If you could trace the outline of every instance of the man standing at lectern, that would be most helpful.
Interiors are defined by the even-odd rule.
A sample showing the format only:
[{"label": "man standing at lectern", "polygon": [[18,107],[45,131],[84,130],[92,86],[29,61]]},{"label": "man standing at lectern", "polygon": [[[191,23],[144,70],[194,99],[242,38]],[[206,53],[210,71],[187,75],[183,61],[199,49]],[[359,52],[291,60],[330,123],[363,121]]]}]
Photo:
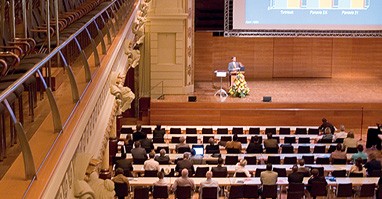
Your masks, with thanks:
[{"label": "man standing at lectern", "polygon": [[228,65],[228,69],[229,73],[239,71],[244,71],[245,69],[244,64],[243,66],[241,62],[237,62],[236,59],[236,57],[232,57],[232,59],[230,63]]}]

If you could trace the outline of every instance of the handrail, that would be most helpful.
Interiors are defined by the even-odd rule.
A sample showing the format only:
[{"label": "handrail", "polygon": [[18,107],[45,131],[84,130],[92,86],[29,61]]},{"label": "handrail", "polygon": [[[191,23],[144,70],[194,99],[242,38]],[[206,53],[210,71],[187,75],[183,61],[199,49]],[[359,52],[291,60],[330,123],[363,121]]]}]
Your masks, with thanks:
[{"label": "handrail", "polygon": [[4,101],[8,95],[15,91],[17,87],[23,83],[32,75],[33,75],[44,65],[65,47],[82,32],[86,28],[95,20],[115,3],[118,0],[112,0],[108,6],[107,6],[94,16],[85,24],[80,28],[61,44],[55,48],[42,60],[36,64],[35,65],[32,69],[28,70],[27,72],[14,82],[7,88],[1,92],[0,98],[0,102]]}]

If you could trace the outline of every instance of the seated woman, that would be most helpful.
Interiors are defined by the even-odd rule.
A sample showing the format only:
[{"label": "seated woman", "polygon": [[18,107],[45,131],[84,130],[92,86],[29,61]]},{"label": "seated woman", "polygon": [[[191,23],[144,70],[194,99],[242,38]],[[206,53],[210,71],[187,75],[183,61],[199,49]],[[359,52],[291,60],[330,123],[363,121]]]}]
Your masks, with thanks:
[{"label": "seated woman", "polygon": [[363,161],[361,157],[360,157],[355,160],[355,164],[353,165],[352,166],[350,169],[349,173],[351,174],[352,173],[360,173],[364,176],[362,177],[366,177],[366,169],[363,167],[362,162]]},{"label": "seated woman", "polygon": [[326,127],[324,130],[324,134],[322,135],[321,139],[320,139],[316,142],[321,143],[331,143],[333,138],[333,133],[332,135],[330,127]]},{"label": "seated woman", "polygon": [[247,164],[247,160],[243,159],[238,163],[237,164],[235,170],[234,177],[238,177],[237,174],[240,173],[244,173],[246,177],[251,177],[251,175],[249,171],[245,167]]}]

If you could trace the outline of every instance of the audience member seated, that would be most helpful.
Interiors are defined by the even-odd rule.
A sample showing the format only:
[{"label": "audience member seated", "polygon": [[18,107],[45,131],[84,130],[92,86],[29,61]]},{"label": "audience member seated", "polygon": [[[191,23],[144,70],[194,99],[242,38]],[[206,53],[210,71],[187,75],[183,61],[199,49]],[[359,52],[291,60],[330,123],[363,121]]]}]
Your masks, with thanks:
[{"label": "audience member seated", "polygon": [[381,170],[381,162],[378,160],[376,160],[376,156],[375,152],[371,152],[368,156],[368,162],[363,166],[365,167],[367,171],[367,175],[369,176],[372,175],[373,171],[376,170]]},{"label": "audience member seated", "polygon": [[304,174],[300,172],[298,172],[298,167],[297,165],[293,165],[292,169],[292,173],[288,175],[288,182],[291,183],[302,183],[304,176]]},{"label": "audience member seated", "polygon": [[210,171],[209,170],[206,174],[206,181],[202,181],[200,184],[200,197],[198,198],[202,198],[202,196],[203,188],[208,187],[216,187],[217,189],[217,198],[219,198],[219,190],[220,190],[218,182],[216,180],[212,180],[213,173]]},{"label": "audience member seated", "polygon": [[210,138],[208,141],[210,145],[207,145],[206,148],[206,152],[207,154],[220,153],[219,145],[215,144],[214,138]]},{"label": "audience member seated", "polygon": [[126,159],[126,154],[123,154],[122,157],[122,159],[116,161],[116,163],[115,168],[119,168],[123,169],[124,175],[130,177],[132,177],[131,171],[133,171],[132,160],[130,159]]},{"label": "audience member seated", "polygon": [[319,130],[322,132],[324,132],[327,127],[329,127],[331,134],[334,134],[335,130],[334,125],[329,122],[328,122],[326,118],[323,118],[322,120],[322,124],[320,125]]},{"label": "audience member seated", "polygon": [[347,136],[344,140],[343,142],[344,148],[345,149],[349,147],[350,148],[356,148],[358,144],[357,140],[354,137],[354,133],[351,131],[350,131]]},{"label": "audience member seated", "polygon": [[164,138],[165,133],[165,129],[161,128],[161,125],[159,124],[157,124],[156,127],[153,132],[153,138]]},{"label": "audience member seated", "polygon": [[165,174],[164,176],[164,172],[160,171],[159,171],[157,175],[158,177],[158,181],[154,182],[153,185],[156,186],[168,186],[166,187],[170,188],[170,183],[166,180],[164,178]]},{"label": "audience member seated", "polygon": [[187,153],[188,152],[192,151],[190,150],[190,146],[184,142],[186,141],[186,140],[184,136],[183,136],[179,138],[180,143],[175,146],[176,153],[177,151],[178,153],[178,149],[181,148],[186,148]]},{"label": "audience member seated", "polygon": [[238,162],[235,168],[234,178],[235,177],[237,176],[237,173],[244,173],[246,177],[251,177],[251,175],[249,171],[245,167],[247,164],[247,160],[243,159],[241,160],[239,161],[241,162]]},{"label": "audience member seated", "polygon": [[149,155],[149,159],[144,162],[144,170],[151,171],[160,171],[160,167],[159,162],[154,159],[155,158],[155,154],[154,152],[150,152]]},{"label": "audience member seated", "polygon": [[333,161],[333,159],[347,159],[346,152],[342,150],[342,146],[339,142],[336,146],[336,150],[331,153],[330,157],[330,161]]},{"label": "audience member seated", "polygon": [[136,160],[140,161],[144,161],[147,160],[147,154],[145,149],[141,147],[141,145],[140,141],[136,141],[134,144],[135,148],[132,149],[131,152],[133,158],[133,162],[136,162]]},{"label": "audience member seated", "polygon": [[362,163],[363,161],[361,157],[357,158],[354,162],[355,162],[355,164],[351,166],[349,173],[362,173],[363,177],[366,177],[366,170],[363,166]]},{"label": "audience member seated", "polygon": [[[121,168],[117,168],[115,172],[115,176],[112,179],[112,180],[115,184],[119,183],[120,184],[126,184],[126,189],[128,189],[129,185],[129,181],[127,177],[125,176],[124,175],[124,170]],[[116,193],[116,194],[118,198],[119,199],[124,199],[126,195],[124,193],[124,197],[123,195],[119,195],[119,193]]]},{"label": "audience member seated", "polygon": [[131,140],[131,135],[129,134],[127,134],[125,141],[124,139],[124,144],[121,148],[121,152],[122,154],[126,153],[130,153],[132,148],[133,148],[133,143],[134,143],[132,139]]},{"label": "audience member seated", "polygon": [[344,125],[340,125],[340,131],[336,133],[334,133],[333,140],[334,143],[338,138],[341,139],[345,139],[347,136],[347,132],[345,131],[345,127]]},{"label": "audience member seated", "polygon": [[303,174],[305,176],[303,177],[308,177],[310,174],[309,167],[308,169],[305,165],[305,160],[303,159],[301,159],[297,162],[299,162],[298,168],[298,172]]},{"label": "audience member seated", "polygon": [[226,167],[222,164],[224,164],[224,159],[220,157],[218,159],[218,165],[216,167],[212,167],[211,170],[212,171],[214,176],[218,176],[220,177],[225,176],[226,178],[228,174],[227,167]]},{"label": "audience member seated", "polygon": [[172,186],[172,191],[175,192],[178,186],[190,186],[191,190],[193,191],[195,190],[195,186],[194,182],[191,178],[187,177],[189,176],[189,171],[186,169],[182,169],[181,172],[181,177],[177,178],[174,182]]},{"label": "audience member seated", "polygon": [[272,133],[268,133],[267,135],[267,139],[265,140],[264,141],[264,146],[266,150],[269,149],[275,149],[275,150],[277,149],[278,151],[279,147],[277,140],[272,138]]},{"label": "audience member seated", "polygon": [[[273,171],[272,170],[272,164],[268,163],[266,166],[266,170],[260,173],[260,179],[261,185],[275,185],[277,183],[278,173]],[[258,191],[260,196],[261,195],[263,191],[261,186]]]},{"label": "audience member seated", "polygon": [[232,141],[228,141],[226,144],[225,148],[227,151],[228,153],[231,150],[238,151],[238,153],[240,153],[242,149],[242,145],[241,142],[238,141],[238,137],[237,134],[235,134],[233,135],[233,139]]},{"label": "audience member seated", "polygon": [[190,174],[191,177],[195,172],[193,164],[189,159],[190,154],[189,152],[185,152],[183,155],[183,159],[182,160],[178,160],[175,168],[175,171],[181,173],[181,172],[183,169],[187,169],[189,174]]},{"label": "audience member seated", "polygon": [[135,142],[145,138],[145,133],[141,131],[141,125],[139,124],[137,125],[136,126],[136,130],[133,134],[133,142]]},{"label": "audience member seated", "polygon": [[367,157],[366,153],[363,152],[364,148],[363,149],[363,145],[358,145],[357,148],[357,153],[353,154],[351,158],[354,163],[356,159],[361,158],[362,160],[366,160],[367,158]]},{"label": "audience member seated", "polygon": [[158,163],[159,161],[159,164],[168,164],[172,163],[170,162],[170,158],[167,154],[166,156],[166,151],[165,149],[161,149],[160,152],[159,156],[156,156],[155,159]]},{"label": "audience member seated", "polygon": [[308,181],[308,186],[306,188],[310,193],[311,189],[311,186],[315,183],[323,183],[327,185],[327,182],[324,176],[320,176],[319,173],[318,169],[312,169],[311,173],[312,175],[310,179]]},{"label": "audience member seated", "polygon": [[144,138],[140,140],[141,144],[141,147],[145,149],[147,154],[148,153],[149,153],[154,150],[154,148],[153,141],[150,139],[148,139],[146,134],[143,135]]},{"label": "audience member seated", "polygon": [[316,142],[321,143],[331,143],[333,138],[333,134],[331,133],[331,129],[328,127],[324,129],[324,132],[322,136],[320,136],[322,137],[317,139],[320,139]]},{"label": "audience member seated", "polygon": [[246,151],[248,154],[259,153],[263,153],[263,147],[261,143],[259,141],[259,137],[256,135],[253,140],[253,142],[248,144]]},{"label": "audience member seated", "polygon": [[191,155],[190,160],[195,166],[195,164],[199,165],[204,164],[206,163],[203,161],[203,156],[199,155],[196,155],[196,151],[193,149],[191,149]]}]

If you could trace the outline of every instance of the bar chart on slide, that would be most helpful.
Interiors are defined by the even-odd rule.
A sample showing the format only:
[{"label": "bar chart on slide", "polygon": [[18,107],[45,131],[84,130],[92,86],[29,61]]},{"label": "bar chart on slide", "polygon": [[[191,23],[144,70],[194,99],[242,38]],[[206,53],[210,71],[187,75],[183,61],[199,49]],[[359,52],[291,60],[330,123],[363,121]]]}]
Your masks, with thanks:
[{"label": "bar chart on slide", "polygon": [[365,10],[369,8],[370,6],[370,0],[270,0],[270,3],[269,10],[274,9],[333,9],[338,10],[336,9],[345,10],[351,9],[354,10]]}]

